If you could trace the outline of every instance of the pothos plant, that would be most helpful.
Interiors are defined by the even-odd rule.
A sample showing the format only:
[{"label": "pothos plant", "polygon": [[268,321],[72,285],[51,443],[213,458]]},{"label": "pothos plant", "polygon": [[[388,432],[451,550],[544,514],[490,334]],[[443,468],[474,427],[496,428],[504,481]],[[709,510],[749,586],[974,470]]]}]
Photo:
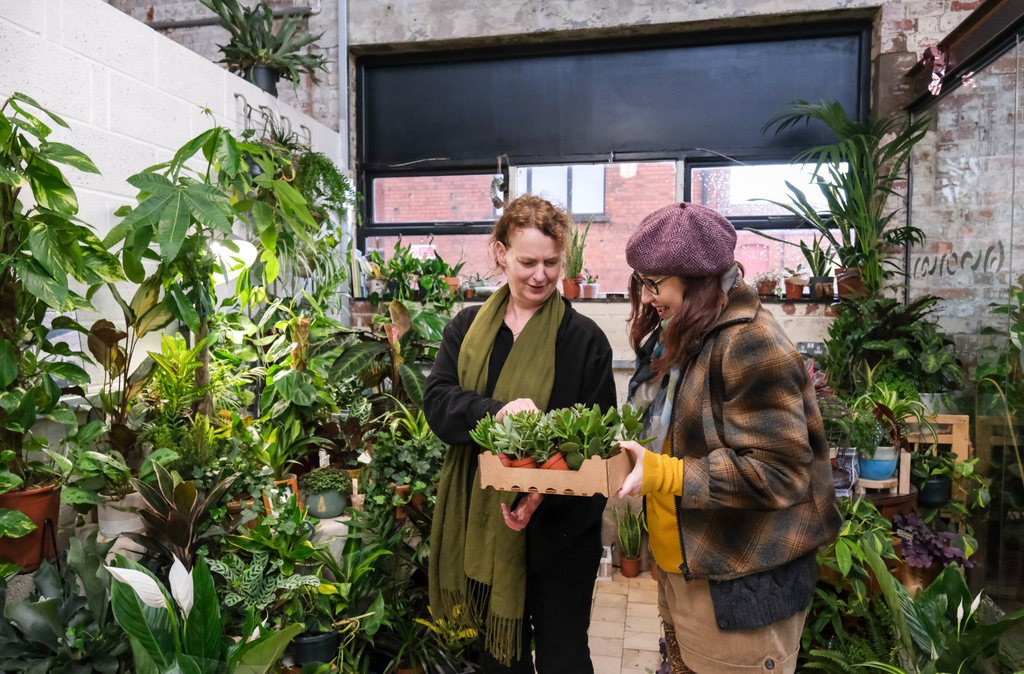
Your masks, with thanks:
[{"label": "pothos plant", "polygon": [[[60,404],[61,393],[80,390],[90,379],[83,367],[57,359],[75,357],[90,361],[83,352],[73,352],[67,344],[51,342],[50,331],[65,329],[82,333],[88,332],[74,320],[60,314],[77,310],[94,310],[89,299],[100,284],[125,280],[120,265],[86,223],[76,217],[79,201],[59,165],[98,175],[98,168],[85,154],[68,145],[47,140],[53,131],[43,119],[69,129],[62,119],[23,94],[15,93],[0,105],[0,307],[0,452],[13,452],[7,462],[8,472],[20,478],[20,485],[7,481],[7,488],[28,489],[52,482],[53,477],[42,464],[28,465],[24,452],[43,449],[46,440],[29,432],[39,416],[73,427],[77,425],[74,414]],[[70,278],[89,288],[84,297],[70,288]],[[27,187],[35,204],[30,206],[22,200],[22,191]],[[56,380],[66,380],[71,386],[63,390]],[[48,311],[58,314],[52,321]]]}]

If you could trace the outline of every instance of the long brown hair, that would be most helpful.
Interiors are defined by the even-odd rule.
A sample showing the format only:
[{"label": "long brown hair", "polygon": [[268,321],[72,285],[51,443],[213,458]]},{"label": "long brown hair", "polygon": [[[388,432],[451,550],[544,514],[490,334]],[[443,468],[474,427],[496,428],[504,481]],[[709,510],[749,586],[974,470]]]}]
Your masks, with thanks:
[{"label": "long brown hair", "polygon": [[[683,300],[677,313],[669,320],[663,340],[664,350],[661,357],[653,359],[651,366],[655,375],[664,375],[674,366],[683,364],[697,344],[700,335],[713,326],[723,313],[729,302],[727,294],[722,288],[722,280],[720,276],[679,277],[684,287]],[[631,311],[628,321],[630,328],[629,340],[634,352],[639,352],[644,340],[658,328],[661,320],[654,308],[641,302],[643,286],[631,275],[629,291]],[[745,270],[739,265],[740,275]]]}]

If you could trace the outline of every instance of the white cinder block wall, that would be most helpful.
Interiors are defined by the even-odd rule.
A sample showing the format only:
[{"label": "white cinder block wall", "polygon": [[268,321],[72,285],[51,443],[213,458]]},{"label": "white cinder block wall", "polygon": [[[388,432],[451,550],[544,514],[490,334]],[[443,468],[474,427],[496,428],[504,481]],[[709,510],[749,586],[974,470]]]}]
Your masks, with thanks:
[{"label": "white cinder block wall", "polygon": [[[14,92],[24,93],[64,118],[72,129],[58,129],[50,139],[68,143],[88,154],[103,174],[98,176],[62,167],[79,196],[80,217],[95,228],[101,239],[117,222],[114,211],[124,204],[134,204],[136,191],[125,179],[151,165],[169,160],[177,148],[216,123],[240,133],[245,129],[245,105],[238,94],[253,108],[252,121],[261,129],[260,105],[288,118],[296,132],[305,138],[304,124],[309,130],[313,148],[338,161],[339,135],[296,109],[283,104],[246,81],[163,36],[100,0],[0,0],[0,103]],[[122,325],[122,314],[107,290],[101,290],[92,301],[99,313],[79,312],[79,323],[89,326],[102,317]],[[131,283],[120,284],[120,293],[129,299],[136,289]],[[158,335],[144,345],[145,350],[159,349]],[[203,108],[211,110],[213,117],[203,114]],[[94,384],[101,380],[94,371]]]}]

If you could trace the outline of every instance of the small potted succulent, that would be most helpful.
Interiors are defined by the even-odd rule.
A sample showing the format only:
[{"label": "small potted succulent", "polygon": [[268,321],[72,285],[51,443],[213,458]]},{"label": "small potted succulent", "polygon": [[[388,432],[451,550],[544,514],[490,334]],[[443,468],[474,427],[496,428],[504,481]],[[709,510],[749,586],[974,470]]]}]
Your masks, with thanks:
[{"label": "small potted succulent", "polygon": [[592,275],[589,270],[584,269],[584,281],[581,285],[582,291],[582,295],[584,298],[593,299],[597,298],[600,286],[597,275]]},{"label": "small potted succulent", "polygon": [[753,285],[757,288],[758,295],[762,297],[769,297],[775,294],[775,290],[781,278],[780,273],[775,270],[767,270],[756,274],[752,280]]},{"label": "small potted succulent", "polygon": [[309,515],[321,519],[331,519],[340,516],[344,511],[347,504],[347,497],[352,491],[352,479],[347,470],[337,467],[327,467],[307,473],[299,477],[298,484],[304,502],[309,508]]},{"label": "small potted succulent", "polygon": [[474,442],[498,456],[503,466],[518,468],[537,468],[536,460],[528,451],[523,448],[520,436],[520,428],[522,424],[515,417],[530,413],[507,414],[500,423],[488,414],[470,434]]},{"label": "small potted succulent", "polygon": [[809,285],[809,281],[802,265],[800,265],[795,269],[785,268],[788,275],[784,280],[785,284],[785,298],[790,300],[803,298],[805,288]]},{"label": "small potted succulent", "polygon": [[620,563],[622,575],[627,578],[633,578],[638,576],[640,559],[642,533],[646,525],[643,510],[634,513],[631,504],[627,502],[624,514],[620,521],[618,509],[613,507],[613,514],[617,528],[620,547]]}]

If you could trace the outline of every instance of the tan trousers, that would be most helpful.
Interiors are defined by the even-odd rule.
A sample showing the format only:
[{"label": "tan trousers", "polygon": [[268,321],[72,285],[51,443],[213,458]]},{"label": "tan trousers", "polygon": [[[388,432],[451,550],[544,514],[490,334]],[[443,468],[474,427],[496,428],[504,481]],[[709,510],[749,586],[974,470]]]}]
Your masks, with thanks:
[{"label": "tan trousers", "polygon": [[[708,581],[696,580],[686,583],[681,573],[670,573],[659,567],[658,580],[659,611],[667,629],[672,628],[682,661],[687,668],[698,674],[795,674],[806,610],[789,618],[756,630],[723,631],[718,628],[714,613]],[[672,644],[669,643],[670,662],[673,658]]]}]

